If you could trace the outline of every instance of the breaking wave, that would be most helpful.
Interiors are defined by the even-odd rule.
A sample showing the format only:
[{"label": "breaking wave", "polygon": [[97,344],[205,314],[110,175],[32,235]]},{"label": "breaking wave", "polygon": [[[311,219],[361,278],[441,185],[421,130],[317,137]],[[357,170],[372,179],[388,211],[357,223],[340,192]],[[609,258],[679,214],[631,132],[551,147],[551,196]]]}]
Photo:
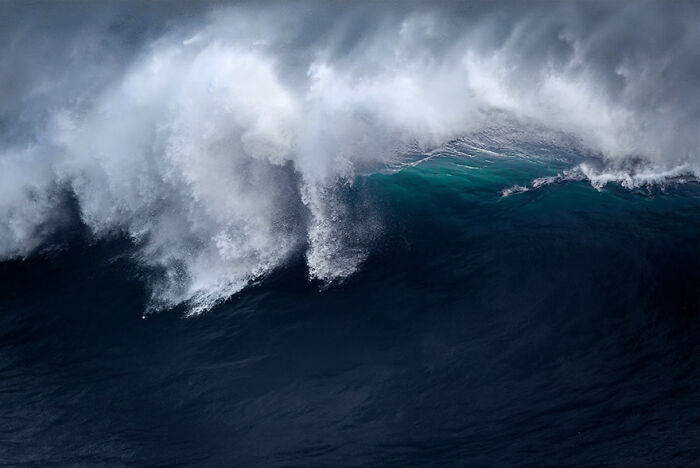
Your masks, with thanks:
[{"label": "breaking wave", "polygon": [[[504,196],[567,180],[589,180],[596,189],[615,181],[628,188],[698,175],[697,102],[678,100],[662,81],[670,73],[681,84],[695,66],[682,61],[696,47],[700,28],[681,11],[641,37],[637,26],[612,30],[594,18],[584,18],[569,4],[534,13],[514,10],[497,15],[487,10],[471,15],[421,7],[399,14],[384,7],[366,24],[366,5],[334,13],[326,29],[318,30],[316,12],[282,6],[225,8],[199,14],[196,20],[175,22],[134,47],[108,41],[109,30],[90,30],[88,45],[85,34],[75,33],[72,56],[42,67],[34,59],[21,62],[18,76],[43,78],[18,85],[14,96],[6,96],[2,109],[4,143],[0,149],[0,260],[30,255],[68,222],[63,207],[66,193],[77,201],[81,220],[96,238],[126,234],[138,248],[138,261],[158,273],[151,290],[153,310],[185,303],[193,314],[204,311],[285,263],[289,257],[303,251],[310,277],[326,285],[352,275],[366,258],[383,222],[355,184],[357,175],[414,163],[457,138],[473,139],[486,129],[505,135],[528,133],[527,139],[559,144],[555,135],[564,135],[577,151],[598,155],[606,170],[583,163],[563,173],[504,190]],[[607,11],[607,20],[630,26],[653,15],[655,4]],[[598,45],[620,33],[632,45],[617,56],[601,55]],[[11,50],[41,57],[48,46],[37,50],[21,35]],[[672,28],[674,39],[655,51],[644,49],[647,38],[663,37]],[[623,168],[630,160],[643,161],[633,172]],[[665,67],[667,75],[657,75],[650,63]]]}]

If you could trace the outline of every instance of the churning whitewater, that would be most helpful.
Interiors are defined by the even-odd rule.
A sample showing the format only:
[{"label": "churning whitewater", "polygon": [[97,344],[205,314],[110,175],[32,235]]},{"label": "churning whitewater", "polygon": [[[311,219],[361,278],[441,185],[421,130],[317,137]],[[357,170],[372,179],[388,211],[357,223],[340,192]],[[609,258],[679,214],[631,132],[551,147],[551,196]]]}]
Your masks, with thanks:
[{"label": "churning whitewater", "polygon": [[[291,7],[287,5],[212,7],[163,24],[154,32],[125,41],[102,21],[86,22],[67,37],[64,48],[10,27],[3,34],[14,38],[2,55],[4,89],[0,111],[3,139],[0,148],[0,260],[25,257],[42,248],[70,221],[67,204],[76,203],[80,218],[96,239],[127,235],[137,247],[137,261],[152,273],[151,310],[185,304],[192,314],[204,311],[284,264],[292,256],[304,253],[309,277],[327,285],[354,274],[382,234],[383,215],[353,187],[359,177],[420,162],[412,155],[444,152],[457,140],[463,147],[498,148],[497,157],[519,157],[507,149],[532,141],[565,153],[573,150],[588,157],[558,175],[534,180],[529,184],[494,188],[506,196],[567,180],[588,180],[597,189],[614,182],[628,188],[697,179],[700,170],[699,97],[692,84],[698,75],[700,32],[697,4],[682,4],[662,17],[656,15],[663,5],[640,3],[622,6],[602,5],[582,12],[582,4],[541,5],[523,11],[514,5],[497,11],[486,5],[463,12],[447,6],[378,7],[369,14],[365,5]],[[606,45],[621,38],[633,38],[614,51]]]}]

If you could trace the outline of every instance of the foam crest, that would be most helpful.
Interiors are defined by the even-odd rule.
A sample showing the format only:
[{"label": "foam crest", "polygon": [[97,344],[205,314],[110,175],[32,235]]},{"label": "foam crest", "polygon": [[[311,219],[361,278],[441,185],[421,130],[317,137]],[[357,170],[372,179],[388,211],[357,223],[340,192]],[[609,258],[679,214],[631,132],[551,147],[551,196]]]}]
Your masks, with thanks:
[{"label": "foam crest", "polygon": [[606,165],[598,166],[587,163],[582,163],[557,175],[538,178],[534,179],[528,186],[516,185],[504,189],[500,194],[504,197],[525,192],[546,186],[578,181],[587,181],[598,191],[602,190],[606,185],[614,183],[631,190],[643,187],[649,188],[654,187],[664,188],[670,184],[684,183],[699,180],[697,174],[687,165],[676,166],[669,169],[642,163],[637,160],[637,164],[625,167]]}]

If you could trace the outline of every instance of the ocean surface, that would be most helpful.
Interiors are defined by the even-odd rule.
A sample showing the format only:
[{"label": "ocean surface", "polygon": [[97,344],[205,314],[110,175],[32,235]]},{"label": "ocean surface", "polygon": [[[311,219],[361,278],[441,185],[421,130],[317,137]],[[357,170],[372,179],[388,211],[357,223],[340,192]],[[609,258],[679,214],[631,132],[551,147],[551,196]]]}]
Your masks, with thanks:
[{"label": "ocean surface", "polygon": [[463,466],[690,467],[700,458],[700,183],[672,175],[659,182],[611,177],[609,183],[588,176],[596,158],[535,144],[507,148],[456,142],[432,153],[410,155],[406,163],[360,174],[337,191],[354,217],[373,220],[366,256],[355,273],[331,283],[310,279],[303,250],[207,312],[192,314],[186,304],[155,311],[150,307],[151,285],[158,272],[138,261],[136,240],[118,235],[96,240],[80,221],[78,203],[68,196],[64,204],[74,212],[72,224],[59,230],[34,254],[0,263],[0,466],[169,467]]}]

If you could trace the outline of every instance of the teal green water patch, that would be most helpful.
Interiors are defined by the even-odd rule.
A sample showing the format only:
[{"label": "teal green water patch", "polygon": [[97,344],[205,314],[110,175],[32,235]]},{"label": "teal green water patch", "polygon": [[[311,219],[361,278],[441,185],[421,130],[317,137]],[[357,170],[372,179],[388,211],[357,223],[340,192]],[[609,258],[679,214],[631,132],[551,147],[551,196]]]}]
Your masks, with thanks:
[{"label": "teal green water patch", "polygon": [[697,238],[700,221],[700,184],[693,182],[630,190],[612,182],[599,191],[586,180],[561,181],[504,197],[503,190],[509,187],[530,185],[534,179],[554,176],[573,167],[580,161],[545,157],[518,157],[437,155],[413,166],[407,167],[393,173],[377,173],[367,176],[365,184],[380,200],[389,205],[399,218],[409,217],[436,227],[484,224],[486,229],[494,229],[503,224],[515,224],[522,227],[534,226],[555,228],[564,225],[585,229],[588,225],[627,231],[631,236],[650,235],[662,236],[672,231],[674,238],[689,242]]},{"label": "teal green water patch", "polygon": [[470,198],[476,201],[481,198],[500,197],[502,190],[514,185],[526,185],[536,178],[556,175],[562,171],[571,167],[570,163],[564,160],[529,157],[502,157],[498,156],[488,157],[480,156],[476,157],[437,155],[418,164],[401,170],[392,174],[374,174],[370,177],[385,180],[399,181],[399,183],[427,183],[434,189],[443,188],[447,191],[463,191],[468,188]]}]

